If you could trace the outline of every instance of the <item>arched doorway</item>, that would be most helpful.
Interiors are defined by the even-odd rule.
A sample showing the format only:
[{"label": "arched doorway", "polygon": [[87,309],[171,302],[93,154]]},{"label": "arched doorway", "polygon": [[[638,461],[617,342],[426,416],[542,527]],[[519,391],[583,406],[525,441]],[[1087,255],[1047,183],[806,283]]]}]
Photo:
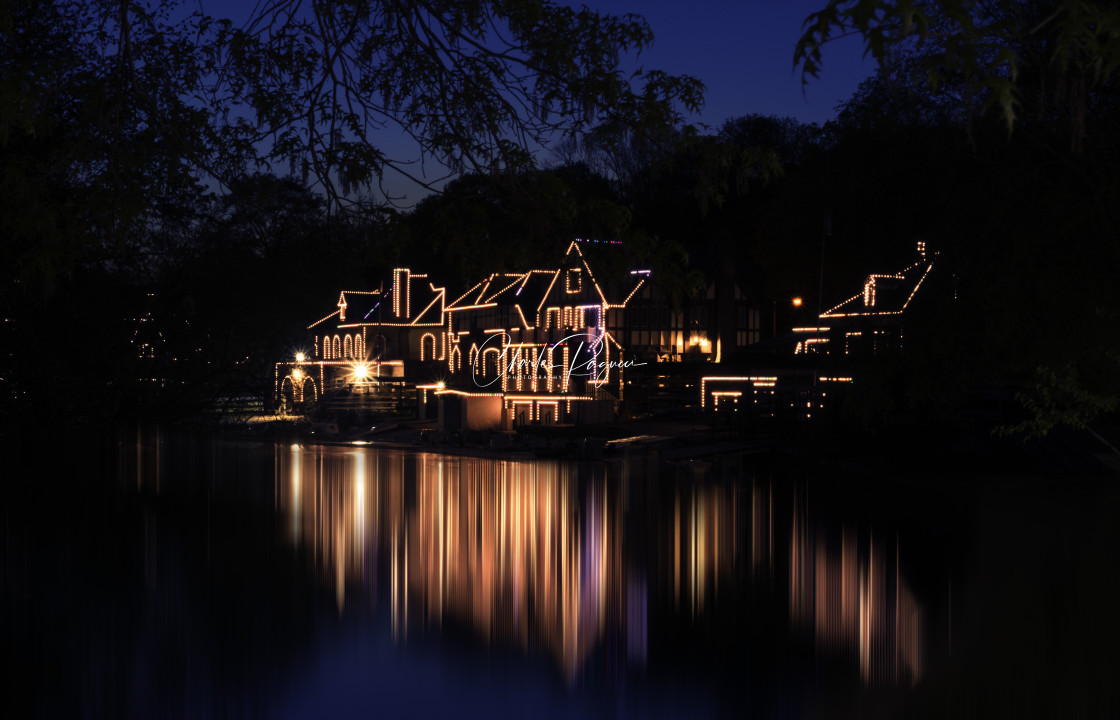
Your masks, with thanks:
[{"label": "arched doorway", "polygon": [[277,402],[278,408],[281,413],[285,413],[293,411],[295,407],[295,390],[290,376],[285,376],[281,382],[279,396]]},{"label": "arched doorway", "polygon": [[308,404],[316,402],[318,398],[318,392],[313,379],[309,377],[304,379],[302,387],[301,400],[304,404]]}]

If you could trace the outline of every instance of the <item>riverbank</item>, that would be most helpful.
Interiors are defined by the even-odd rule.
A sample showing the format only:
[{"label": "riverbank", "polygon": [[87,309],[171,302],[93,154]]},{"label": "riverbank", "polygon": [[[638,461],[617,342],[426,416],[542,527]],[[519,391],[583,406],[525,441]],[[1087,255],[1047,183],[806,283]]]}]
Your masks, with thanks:
[{"label": "riverbank", "polygon": [[1093,429],[1055,429],[1045,437],[1029,440],[997,436],[988,431],[944,426],[900,426],[868,436],[837,430],[833,432],[805,432],[783,436],[755,433],[747,426],[728,424],[724,418],[708,415],[691,416],[644,418],[625,422],[595,425],[528,426],[512,431],[441,431],[433,421],[391,421],[339,431],[337,425],[300,418],[268,416],[223,429],[223,433],[248,437],[288,439],[297,442],[332,445],[381,446],[430,452],[517,457],[558,457],[587,460],[607,460],[631,454],[655,454],[664,462],[724,462],[752,455],[771,453],[882,478],[934,474],[941,478],[960,477],[963,483],[980,481],[1021,483],[1023,478],[1120,480],[1120,426],[1103,425]]},{"label": "riverbank", "polygon": [[433,421],[391,421],[342,431],[333,423],[274,416],[224,428],[221,433],[231,436],[290,440],[294,442],[335,445],[386,447],[430,452],[518,458],[549,457],[585,460],[609,460],[631,454],[655,454],[669,462],[718,461],[768,451],[771,447],[735,429],[728,429],[705,418],[653,419],[598,425],[562,425],[526,427],[511,431],[477,430],[447,432],[439,429]]}]

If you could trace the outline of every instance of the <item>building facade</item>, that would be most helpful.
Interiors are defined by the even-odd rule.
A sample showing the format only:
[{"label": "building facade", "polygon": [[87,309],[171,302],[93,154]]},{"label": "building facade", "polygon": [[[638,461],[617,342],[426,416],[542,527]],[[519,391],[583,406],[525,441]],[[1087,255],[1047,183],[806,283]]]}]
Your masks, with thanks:
[{"label": "building facade", "polygon": [[557,267],[491,275],[455,298],[424,276],[404,268],[394,270],[390,287],[373,291],[341,291],[334,311],[309,325],[306,349],[275,365],[275,395],[280,406],[301,407],[338,393],[359,393],[376,396],[405,385],[414,392],[421,417],[433,417],[442,406],[441,419],[447,427],[489,427],[603,420],[612,417],[623,394],[625,370],[641,361],[627,355],[619,338],[625,331],[627,305],[649,280],[649,270],[634,270],[621,282],[601,285],[578,242],[571,242]]},{"label": "building facade", "polygon": [[936,253],[928,253],[924,242],[918,242],[916,260],[905,268],[893,273],[872,274],[867,277],[860,292],[820,314],[817,327],[794,328],[800,336],[795,347],[795,354],[850,355],[873,355],[902,348],[904,343],[904,324],[911,307],[928,281],[936,263]]},{"label": "building facade", "polygon": [[657,363],[718,363],[759,340],[759,313],[736,284],[730,293],[713,285],[700,297],[674,303],[656,284],[649,269],[634,269],[600,279],[589,261],[591,254],[612,252],[611,243],[576,240],[570,243],[557,266],[490,275],[455,297],[423,275],[404,268],[394,269],[388,289],[340,292],[333,311],[308,326],[306,347],[289,359],[275,364],[275,396],[280,407],[297,408],[339,395],[363,396],[366,407],[392,396],[413,404],[422,419],[438,417],[447,429],[606,421],[613,418],[626,392],[628,374],[654,373]]}]

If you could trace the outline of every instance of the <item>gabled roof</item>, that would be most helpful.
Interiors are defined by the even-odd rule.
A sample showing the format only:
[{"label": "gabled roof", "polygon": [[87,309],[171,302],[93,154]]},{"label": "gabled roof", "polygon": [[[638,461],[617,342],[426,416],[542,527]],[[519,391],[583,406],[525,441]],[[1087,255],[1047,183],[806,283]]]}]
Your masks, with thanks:
[{"label": "gabled roof", "polygon": [[[416,287],[413,292],[412,306],[413,314],[411,325],[428,324],[441,325],[443,321],[443,315],[446,292],[444,288],[436,288],[433,283],[427,282],[427,288]],[[420,278],[427,279],[427,275],[413,275],[413,279]]]},{"label": "gabled roof", "polygon": [[[577,241],[568,245],[559,267],[549,269],[535,269],[520,273],[495,273],[476,284],[460,296],[448,303],[445,288],[438,288],[429,282],[426,274],[408,274],[408,318],[397,318],[393,324],[424,325],[440,325],[445,321],[444,312],[498,305],[517,308],[520,321],[525,328],[533,327],[541,311],[550,300],[565,305],[593,303],[621,307],[627,303],[649,278],[649,270],[637,270],[613,285],[610,298],[589,265]],[[332,320],[342,325],[375,323],[392,314],[398,288],[394,285],[387,291],[368,291],[346,290],[340,292],[337,310],[309,325],[310,329]],[[578,276],[565,274],[571,271],[578,273],[579,288],[575,290],[567,286]]]},{"label": "gabled roof", "polygon": [[477,283],[464,293],[446,306],[448,310],[464,308],[483,304],[482,298],[488,289],[495,275],[492,275],[487,278]]},{"label": "gabled roof", "polygon": [[345,322],[354,323],[363,322],[363,318],[371,317],[383,298],[383,294],[378,291],[341,291],[338,305],[345,308]]},{"label": "gabled roof", "polygon": [[378,323],[383,320],[389,321],[393,324],[432,325],[442,325],[446,290],[433,285],[426,274],[410,274],[407,286],[410,295],[407,304],[409,314],[408,318],[393,318],[393,294],[400,291],[393,286],[387,291],[371,290],[367,291],[341,290],[337,303],[339,309],[307,327],[314,328],[334,318],[341,325],[357,325]]},{"label": "gabled roof", "polygon": [[[476,284],[468,291],[447,305],[447,309],[452,311],[496,304],[508,307],[517,306],[527,328],[531,327],[544,307],[551,301],[563,305],[595,303],[623,307],[649,278],[649,270],[634,270],[622,282],[622,287],[613,288],[618,297],[610,297],[589,264],[577,240],[568,245],[559,267],[549,269],[535,269],[522,273],[493,274]],[[567,271],[579,272],[580,286],[579,291],[569,291]]]},{"label": "gabled roof", "polygon": [[590,283],[589,289],[596,301],[614,307],[624,307],[633,299],[641,287],[647,284],[651,276],[650,269],[632,269],[624,275],[608,278],[594,272],[590,264],[588,256],[603,252],[609,246],[619,244],[613,241],[602,242],[578,240],[571,242],[566,252],[567,264],[579,267]]},{"label": "gabled roof", "polygon": [[[559,305],[569,305],[573,303],[565,295],[574,294],[598,304],[608,304],[609,302],[595,275],[588,264],[577,242],[573,241],[569,245],[560,266],[555,270],[546,273],[542,272],[542,282],[547,276],[547,286],[538,296],[538,300],[532,307],[532,316],[536,316],[552,297]],[[570,291],[568,287],[571,272],[579,273],[580,288],[576,291]]]},{"label": "gabled roof", "polygon": [[558,271],[554,270],[532,270],[521,274],[493,277],[489,285],[488,291],[481,299],[483,303],[494,303],[508,307],[519,306],[526,327],[532,327],[536,314],[536,310],[543,300]]},{"label": "gabled roof", "polygon": [[339,310],[335,310],[335,311],[320,319],[308,325],[308,330],[316,327],[335,317],[339,315]]},{"label": "gabled roof", "polygon": [[[442,324],[442,314],[446,293],[443,288],[438,288],[430,282],[426,273],[412,273],[408,270],[403,268],[394,270],[408,275],[408,281],[405,287],[408,295],[402,307],[405,316],[398,318],[396,322],[402,322],[413,325],[425,324],[436,325]],[[400,288],[394,285],[392,292],[401,292]]]},{"label": "gabled roof", "polygon": [[933,266],[935,258],[927,258],[924,254],[920,260],[900,272],[892,274],[875,274],[868,276],[861,292],[820,315],[823,318],[891,316],[901,315],[906,309],[917,293]]},{"label": "gabled roof", "polygon": [[509,298],[516,297],[516,290],[524,281],[527,273],[504,273],[492,275],[480,297],[480,303],[504,302]]}]

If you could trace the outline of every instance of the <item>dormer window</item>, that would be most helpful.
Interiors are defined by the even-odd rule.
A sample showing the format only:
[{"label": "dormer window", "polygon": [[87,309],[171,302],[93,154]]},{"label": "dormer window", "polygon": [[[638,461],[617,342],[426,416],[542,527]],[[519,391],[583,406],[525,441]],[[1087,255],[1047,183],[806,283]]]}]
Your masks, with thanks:
[{"label": "dormer window", "polygon": [[566,292],[572,294],[580,292],[582,288],[582,277],[581,268],[571,268],[566,271]]}]

